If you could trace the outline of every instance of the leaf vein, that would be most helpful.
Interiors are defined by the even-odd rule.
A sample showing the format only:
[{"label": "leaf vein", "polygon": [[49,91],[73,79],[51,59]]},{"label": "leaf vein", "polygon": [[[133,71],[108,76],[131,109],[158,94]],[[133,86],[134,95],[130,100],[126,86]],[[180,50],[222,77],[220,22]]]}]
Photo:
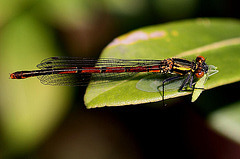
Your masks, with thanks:
[{"label": "leaf vein", "polygon": [[224,40],[217,42],[207,45],[202,46],[194,49],[183,52],[177,55],[176,57],[190,56],[191,55],[197,54],[208,51],[212,50],[217,49],[228,46],[236,45],[240,44],[240,37],[236,37],[238,38],[235,38]]}]

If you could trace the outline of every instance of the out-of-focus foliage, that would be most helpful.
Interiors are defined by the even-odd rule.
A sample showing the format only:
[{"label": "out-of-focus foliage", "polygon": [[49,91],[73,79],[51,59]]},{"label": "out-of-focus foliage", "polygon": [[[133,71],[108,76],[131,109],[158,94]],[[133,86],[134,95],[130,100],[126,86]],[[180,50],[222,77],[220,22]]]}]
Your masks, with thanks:
[{"label": "out-of-focus foliage", "polygon": [[234,141],[238,143],[240,143],[240,137],[239,133],[240,129],[240,115],[239,117],[240,111],[240,101],[237,102],[232,104],[231,104],[215,111],[212,112],[214,113],[209,114],[207,119],[210,126],[216,131],[229,138]]},{"label": "out-of-focus foliage", "polygon": [[1,87],[0,92],[0,120],[2,133],[1,134],[3,138],[1,142],[4,142],[3,153],[23,153],[33,148],[38,145],[59,122],[63,115],[67,112],[72,94],[71,88],[52,87],[41,85],[37,79],[27,80],[9,80],[9,73],[23,69],[37,69],[33,67],[44,58],[49,56],[53,56],[59,54],[59,50],[56,46],[53,34],[50,30],[36,20],[31,16],[28,15],[20,17],[9,24],[1,30],[0,41],[0,53],[1,51],[0,60],[0,83]]},{"label": "out-of-focus foliage", "polygon": [[193,15],[196,14],[198,5],[199,5],[199,0],[180,0],[182,1],[176,0],[154,0],[155,5],[154,5],[157,12],[160,17],[164,19],[172,19],[188,17],[189,15]]}]

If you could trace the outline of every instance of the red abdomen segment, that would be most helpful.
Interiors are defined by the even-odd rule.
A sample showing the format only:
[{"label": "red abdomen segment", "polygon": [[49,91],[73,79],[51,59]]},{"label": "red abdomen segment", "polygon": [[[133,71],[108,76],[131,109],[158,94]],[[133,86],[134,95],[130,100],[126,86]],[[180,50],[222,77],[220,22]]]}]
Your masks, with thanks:
[{"label": "red abdomen segment", "polygon": [[146,67],[146,66],[128,67],[82,67],[80,70],[79,68],[79,73],[116,73],[133,72],[161,72],[160,66],[158,65],[154,66],[150,66]]}]

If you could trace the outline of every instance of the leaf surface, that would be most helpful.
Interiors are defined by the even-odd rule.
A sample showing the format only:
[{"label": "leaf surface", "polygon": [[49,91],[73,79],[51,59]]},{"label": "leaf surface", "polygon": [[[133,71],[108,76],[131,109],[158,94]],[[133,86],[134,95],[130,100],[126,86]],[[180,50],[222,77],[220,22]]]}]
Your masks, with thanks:
[{"label": "leaf surface", "polygon": [[[219,71],[218,73],[210,77],[203,88],[208,89],[226,84],[232,83],[240,80],[240,21],[232,19],[194,19],[169,23],[153,26],[138,29],[129,33],[123,35],[113,40],[103,51],[100,58],[142,59],[164,59],[174,57],[184,58],[190,60],[194,60],[199,55],[206,57],[206,63],[217,67]],[[97,86],[92,83],[89,84],[84,98],[86,106],[90,108],[108,106],[117,106],[162,101],[162,96],[157,92],[153,92],[143,91],[136,88],[137,83],[146,76],[144,74],[140,73],[128,79],[117,81],[112,83],[108,83],[104,85]],[[191,93],[192,92],[180,92],[176,91],[170,91],[165,93],[165,99],[181,96]],[[167,77],[161,76],[160,81]],[[152,83],[148,83],[149,86]]]}]

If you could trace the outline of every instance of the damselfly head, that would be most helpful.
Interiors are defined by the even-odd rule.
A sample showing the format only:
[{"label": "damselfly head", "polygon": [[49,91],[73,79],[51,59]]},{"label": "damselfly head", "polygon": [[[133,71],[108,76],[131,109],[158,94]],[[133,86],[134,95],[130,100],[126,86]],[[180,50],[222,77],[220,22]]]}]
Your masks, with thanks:
[{"label": "damselfly head", "polygon": [[208,66],[205,62],[205,58],[202,56],[197,56],[196,60],[196,64],[197,66],[195,71],[195,75],[197,78],[201,78],[205,75],[204,74],[208,72]]}]

